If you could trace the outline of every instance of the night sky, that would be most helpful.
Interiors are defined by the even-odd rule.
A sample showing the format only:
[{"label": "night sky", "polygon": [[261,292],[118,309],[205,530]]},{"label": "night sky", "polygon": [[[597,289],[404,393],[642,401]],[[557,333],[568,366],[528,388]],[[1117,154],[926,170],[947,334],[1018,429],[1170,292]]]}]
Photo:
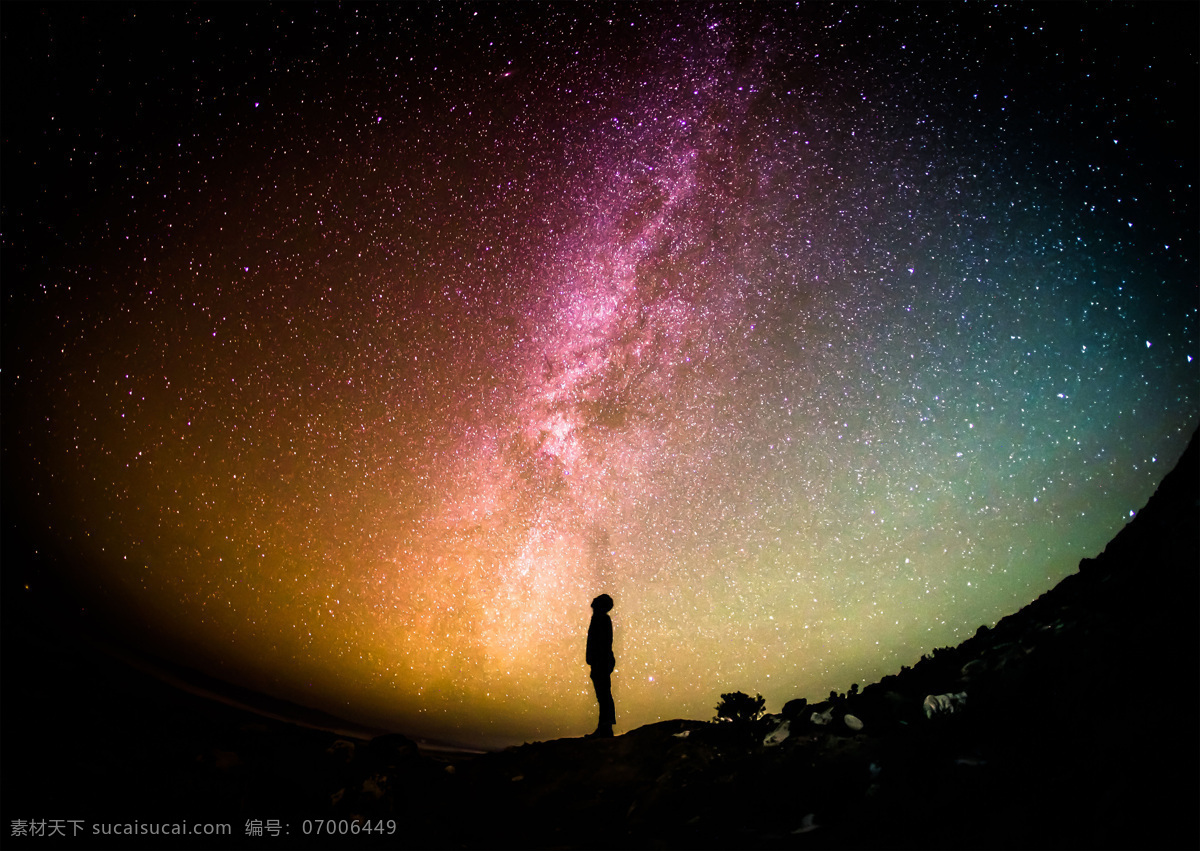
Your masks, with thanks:
[{"label": "night sky", "polygon": [[722,692],[762,693],[768,708],[873,681],[1022,607],[1105,547],[1181,455],[1199,413],[1196,4],[927,5],[499,5],[4,5],[2,65],[3,462],[6,532],[54,544],[67,577],[53,581],[28,564],[3,565],[31,598],[69,585],[151,652],[287,699],[406,732],[482,744],[588,733],[597,712],[583,653],[592,597],[615,598],[617,732],[668,717],[710,718]]}]

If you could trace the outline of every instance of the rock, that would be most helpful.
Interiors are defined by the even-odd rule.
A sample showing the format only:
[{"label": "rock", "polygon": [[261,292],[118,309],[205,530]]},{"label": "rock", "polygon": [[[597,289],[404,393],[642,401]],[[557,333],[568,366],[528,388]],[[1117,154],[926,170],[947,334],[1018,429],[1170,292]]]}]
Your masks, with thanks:
[{"label": "rock", "polygon": [[792,831],[793,834],[803,834],[816,829],[821,826],[815,823],[815,813],[809,813],[804,816],[800,827]]},{"label": "rock", "polygon": [[764,746],[772,746],[780,744],[790,736],[790,722],[785,719],[768,734],[763,741]]},{"label": "rock", "polygon": [[950,694],[928,695],[923,702],[923,707],[926,717],[930,719],[953,714],[960,711],[965,705],[967,697],[967,692],[959,692]]},{"label": "rock", "polygon": [[354,757],[356,748],[354,743],[345,739],[338,739],[325,751],[339,762],[348,763],[352,761]]},{"label": "rock", "polygon": [[782,715],[789,720],[801,718],[805,715],[805,711],[808,707],[808,702],[806,698],[791,699],[783,706]]},{"label": "rock", "polygon": [[371,799],[378,800],[384,796],[385,790],[382,784],[386,784],[386,778],[375,775],[363,781],[362,788],[362,793]]}]

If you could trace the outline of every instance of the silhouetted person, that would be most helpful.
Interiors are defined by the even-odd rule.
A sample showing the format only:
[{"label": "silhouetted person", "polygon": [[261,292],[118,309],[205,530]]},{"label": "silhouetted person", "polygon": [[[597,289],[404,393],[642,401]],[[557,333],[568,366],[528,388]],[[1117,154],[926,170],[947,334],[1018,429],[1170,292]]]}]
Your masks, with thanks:
[{"label": "silhouetted person", "polygon": [[594,599],[591,604],[593,612],[588,631],[586,655],[586,663],[591,666],[590,675],[593,682],[599,706],[599,719],[597,730],[589,736],[595,738],[612,737],[615,723],[615,709],[611,689],[611,674],[615,667],[615,658],[613,652],[613,628],[608,612],[612,610],[614,604],[610,595],[602,594]]}]

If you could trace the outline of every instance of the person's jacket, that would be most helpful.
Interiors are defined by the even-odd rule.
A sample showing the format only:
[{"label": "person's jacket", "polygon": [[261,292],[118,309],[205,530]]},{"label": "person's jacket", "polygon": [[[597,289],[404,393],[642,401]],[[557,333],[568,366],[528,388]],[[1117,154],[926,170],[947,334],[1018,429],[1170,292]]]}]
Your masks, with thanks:
[{"label": "person's jacket", "polygon": [[588,630],[586,656],[586,664],[595,667],[608,667],[610,671],[615,665],[615,658],[613,654],[613,630],[611,618],[606,614],[597,613],[592,616]]}]

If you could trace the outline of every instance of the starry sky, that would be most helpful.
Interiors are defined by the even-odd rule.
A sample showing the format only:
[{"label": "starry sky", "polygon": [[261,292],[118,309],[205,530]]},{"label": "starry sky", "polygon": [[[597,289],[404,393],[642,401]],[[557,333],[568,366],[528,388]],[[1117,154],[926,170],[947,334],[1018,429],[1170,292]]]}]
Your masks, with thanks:
[{"label": "starry sky", "polygon": [[[710,718],[722,692],[762,693],[769,708],[874,681],[1021,608],[1104,548],[1181,455],[1200,408],[1197,335],[1197,7],[1191,4],[931,5],[452,4],[7,5],[2,12],[3,456],[6,532],[54,544],[72,587],[149,651],[282,698],[417,735],[488,745],[587,733],[597,713],[583,654],[592,597],[614,596],[617,732],[665,718]],[[48,586],[34,569],[7,563],[31,595]]]}]

